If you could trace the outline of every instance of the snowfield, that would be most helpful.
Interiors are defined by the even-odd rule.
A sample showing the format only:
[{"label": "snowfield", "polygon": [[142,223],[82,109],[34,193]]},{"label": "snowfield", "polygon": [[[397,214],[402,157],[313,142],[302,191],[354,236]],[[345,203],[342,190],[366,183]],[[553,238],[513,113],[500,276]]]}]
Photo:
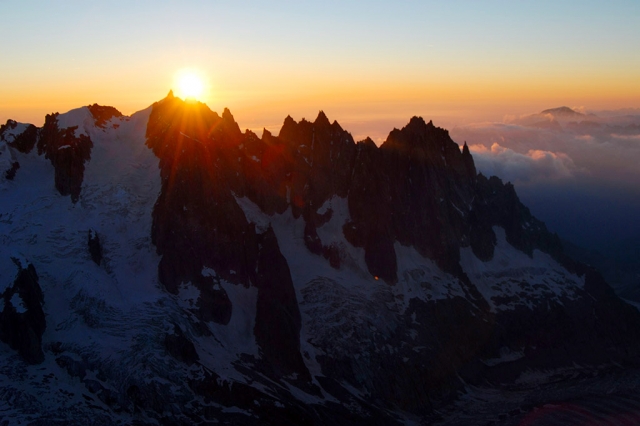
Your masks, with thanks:
[{"label": "snowfield", "polygon": [[[481,297],[473,300],[465,284],[411,247],[395,242],[398,281],[392,285],[371,275],[365,261],[365,249],[352,246],[343,235],[343,226],[351,221],[348,197],[331,196],[316,212],[332,216],[316,230],[320,241],[338,252],[340,267],[332,267],[328,259],[312,253],[305,245],[305,220],[292,214],[291,206],[282,214],[266,215],[250,198],[234,197],[248,219],[260,234],[272,227],[290,271],[301,316],[300,351],[312,381],[302,386],[294,374],[279,381],[252,369],[263,356],[254,334],[259,288],[231,284],[205,264],[201,274],[226,291],[232,306],[231,320],[225,325],[202,321],[198,316],[199,288],[184,281],[172,295],[159,284],[158,269],[160,258],[152,241],[152,211],[162,188],[158,157],[144,144],[152,106],[129,117],[112,117],[103,128],[96,126],[90,109],[82,107],[57,116],[59,129],[77,126],[75,136],[88,136],[93,143],[90,160],[86,162],[80,197],[76,204],[56,190],[53,165],[34,149],[26,155],[7,145],[28,127],[24,123],[4,133],[0,146],[0,294],[12,286],[20,267],[35,266],[44,298],[46,329],[42,337],[44,363],[30,366],[9,345],[0,342],[0,424],[70,423],[127,424],[133,419],[157,425],[158,420],[137,409],[139,400],[168,418],[193,410],[194,422],[212,420],[201,414],[209,410],[258,422],[253,411],[198,395],[192,389],[202,383],[217,383],[212,395],[242,384],[273,398],[273,405],[281,409],[292,402],[330,408],[339,403],[358,413],[368,403],[382,360],[401,360],[411,380],[411,367],[421,372],[444,361],[436,356],[426,357],[435,326],[419,337],[420,318],[428,320],[436,306],[465,309],[466,320],[480,312],[478,301],[485,299],[492,314],[566,303],[585,296],[585,277],[572,274],[549,255],[535,249],[531,257],[509,245],[502,227],[492,227],[498,241],[491,261],[480,261],[469,247],[460,248],[460,266]],[[526,348],[503,346],[498,353],[479,360],[488,368],[508,365],[526,357]],[[193,343],[198,361],[182,362],[167,349],[167,337],[176,333]],[[354,378],[337,380],[332,393],[325,384],[327,362],[350,364]],[[96,265],[89,251],[88,241],[97,238],[101,241],[102,261]],[[9,301],[19,315],[27,312],[23,298],[16,292]],[[412,423],[417,417],[399,411],[393,413],[400,422]],[[21,164],[13,181],[4,176],[15,161]],[[467,387],[469,398],[478,397],[479,388]],[[0,298],[0,314],[8,307],[4,298]],[[256,397],[252,402],[257,408],[266,402]],[[344,391],[345,400],[335,396]]]}]

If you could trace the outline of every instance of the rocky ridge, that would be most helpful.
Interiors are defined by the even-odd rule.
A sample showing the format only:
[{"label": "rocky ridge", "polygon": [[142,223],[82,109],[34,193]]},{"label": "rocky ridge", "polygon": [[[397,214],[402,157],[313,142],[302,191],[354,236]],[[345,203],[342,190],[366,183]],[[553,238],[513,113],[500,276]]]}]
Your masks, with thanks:
[{"label": "rocky ridge", "polygon": [[[530,369],[562,368],[575,365],[633,364],[640,344],[640,314],[617,298],[597,272],[564,256],[560,241],[520,203],[513,185],[477,173],[466,143],[461,150],[445,130],[414,116],[403,129],[394,129],[379,148],[370,139],[356,143],[348,132],[320,112],[314,122],[286,118],[279,134],[242,132],[228,109],[218,115],[202,103],[182,101],[171,94],[144,111],[127,118],[113,108],[94,105],[64,115],[50,114],[41,129],[9,121],[0,130],[0,153],[11,157],[12,179],[4,178],[2,189],[15,203],[0,216],[7,240],[29,259],[19,263],[17,276],[8,266],[1,271],[16,283],[3,290],[2,338],[29,363],[54,362],[58,385],[76,376],[87,393],[90,412],[100,406],[105,419],[155,419],[170,424],[205,423],[214,419],[245,424],[265,422],[318,423],[407,422],[406,414],[426,418],[464,393],[467,385],[516,382]],[[19,216],[42,222],[26,204],[47,200],[78,219],[66,229],[76,233],[63,248],[48,235],[17,224]],[[49,159],[55,189],[62,196],[71,195],[71,204],[43,190],[41,198],[21,198],[21,174],[48,167],[40,158]],[[119,342],[121,366],[105,363],[104,354],[74,336],[103,334]],[[136,162],[119,171],[101,155],[123,140],[136,156]],[[156,174],[157,183],[140,193],[138,173]],[[10,331],[30,326],[28,343],[13,343]],[[13,294],[19,294],[28,306],[22,317],[13,315]],[[52,267],[51,255],[64,257],[69,269]],[[52,309],[42,303],[42,296],[55,299]],[[59,307],[68,307],[71,317],[62,319]],[[96,204],[102,190],[110,204]],[[41,253],[45,246],[62,254]],[[133,232],[132,221],[145,225]],[[105,297],[117,287],[120,295]],[[171,393],[162,383],[174,384]]]}]

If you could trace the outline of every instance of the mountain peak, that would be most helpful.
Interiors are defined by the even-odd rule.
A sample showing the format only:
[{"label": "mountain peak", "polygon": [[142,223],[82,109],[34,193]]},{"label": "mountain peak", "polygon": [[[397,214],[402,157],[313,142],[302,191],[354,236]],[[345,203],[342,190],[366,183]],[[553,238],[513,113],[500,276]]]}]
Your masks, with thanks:
[{"label": "mountain peak", "polygon": [[550,114],[556,116],[562,116],[566,117],[577,116],[584,116],[584,114],[578,112],[566,106],[562,106],[562,107],[553,108],[544,110],[540,113],[543,114]]},{"label": "mountain peak", "polygon": [[324,112],[325,111],[320,110],[316,119],[313,123],[317,126],[329,126],[330,124],[328,118]]}]

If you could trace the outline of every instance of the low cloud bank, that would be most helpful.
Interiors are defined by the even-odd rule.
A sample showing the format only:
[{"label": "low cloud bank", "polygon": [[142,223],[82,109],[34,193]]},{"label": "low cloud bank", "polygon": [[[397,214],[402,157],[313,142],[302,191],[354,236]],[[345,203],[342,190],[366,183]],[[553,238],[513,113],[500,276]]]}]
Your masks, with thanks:
[{"label": "low cloud bank", "polygon": [[519,183],[528,183],[539,180],[552,180],[572,178],[577,169],[572,159],[567,154],[535,149],[531,149],[524,153],[520,153],[494,142],[489,149],[483,144],[470,145],[470,149],[474,157],[477,169],[487,176],[495,175],[500,177],[504,180]]},{"label": "low cloud bank", "polygon": [[635,186],[639,191],[640,172],[640,113],[635,115],[622,111],[621,115],[614,115],[610,110],[601,116],[597,113],[583,113],[567,108],[558,108],[522,117],[506,117],[503,122],[483,123],[457,127],[450,130],[452,138],[460,144],[465,141],[471,146],[479,170],[486,174],[495,174],[504,179],[519,183],[531,184],[539,180],[560,179],[581,179],[588,175],[617,185],[629,186],[630,180],[636,179]]},{"label": "low cloud bank", "polygon": [[505,117],[502,122],[487,122],[455,127],[450,130],[451,138],[461,145],[466,141],[471,149],[478,170],[487,176],[495,175],[514,184],[522,200],[540,218],[562,236],[590,247],[597,247],[612,239],[621,239],[640,233],[640,221],[632,219],[640,216],[640,110],[592,112],[564,107],[547,110],[531,115]]}]

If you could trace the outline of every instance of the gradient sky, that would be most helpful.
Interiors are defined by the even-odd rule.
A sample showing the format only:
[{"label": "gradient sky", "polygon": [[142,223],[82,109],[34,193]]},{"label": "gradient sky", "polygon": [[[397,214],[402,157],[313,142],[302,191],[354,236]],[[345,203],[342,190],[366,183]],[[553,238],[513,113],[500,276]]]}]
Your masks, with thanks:
[{"label": "gradient sky", "polygon": [[278,127],[286,116],[314,118],[320,109],[341,122],[396,120],[404,124],[414,114],[446,124],[536,111],[562,105],[601,109],[640,106],[640,1],[628,1],[365,1],[232,1],[41,2],[0,0],[0,123],[10,118],[42,125],[44,113],[66,110],[95,102],[115,106],[128,115],[166,96],[178,70],[191,67],[206,75],[210,89],[203,100],[216,112],[229,107],[242,128]]}]

